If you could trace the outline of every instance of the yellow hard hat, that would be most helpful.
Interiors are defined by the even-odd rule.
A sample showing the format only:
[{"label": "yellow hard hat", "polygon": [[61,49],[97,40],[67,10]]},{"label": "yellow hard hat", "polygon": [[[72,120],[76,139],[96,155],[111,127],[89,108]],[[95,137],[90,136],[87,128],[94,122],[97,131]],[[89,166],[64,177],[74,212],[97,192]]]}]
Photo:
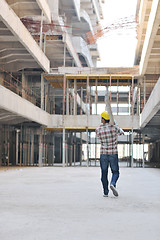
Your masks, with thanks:
[{"label": "yellow hard hat", "polygon": [[106,120],[110,120],[109,115],[107,111],[103,111],[105,112],[102,112],[100,116]]}]

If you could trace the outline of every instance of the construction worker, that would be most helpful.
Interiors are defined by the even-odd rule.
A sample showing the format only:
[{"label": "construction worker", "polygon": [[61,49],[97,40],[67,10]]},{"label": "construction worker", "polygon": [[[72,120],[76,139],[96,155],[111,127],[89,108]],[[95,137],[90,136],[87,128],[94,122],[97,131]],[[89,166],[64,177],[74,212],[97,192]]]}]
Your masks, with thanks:
[{"label": "construction worker", "polygon": [[118,135],[124,135],[124,131],[114,122],[114,126],[110,124],[110,119],[109,115],[107,111],[105,111],[101,113],[101,123],[102,123],[96,130],[97,136],[100,140],[101,145],[100,156],[101,177],[101,180],[103,188],[104,193],[103,197],[108,197],[109,190],[108,185],[108,168],[110,164],[110,166],[112,174],[112,176],[110,184],[110,188],[112,191],[114,195],[118,197],[118,192],[116,188],[116,183],[119,177],[119,171],[118,156],[117,141]]}]

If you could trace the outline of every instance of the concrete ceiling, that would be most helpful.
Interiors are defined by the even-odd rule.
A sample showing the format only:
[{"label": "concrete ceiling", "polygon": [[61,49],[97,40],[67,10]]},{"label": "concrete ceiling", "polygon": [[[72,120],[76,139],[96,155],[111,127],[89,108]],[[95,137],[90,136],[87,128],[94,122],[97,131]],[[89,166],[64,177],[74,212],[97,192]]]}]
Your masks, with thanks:
[{"label": "concrete ceiling", "polygon": [[0,124],[14,125],[22,123],[28,121],[28,120],[22,117],[17,115],[17,114],[11,112],[3,109],[1,107],[0,109]]},{"label": "concrete ceiling", "polygon": [[[30,34],[25,27],[18,17],[35,14],[33,15],[41,14],[41,10],[39,1],[33,0],[26,0],[25,2],[21,0],[1,0],[0,5],[0,65],[6,70],[11,72],[15,72],[25,68],[43,68],[44,64],[44,70],[49,70],[49,62],[44,54],[45,62],[47,62],[42,64],[39,58],[39,54],[41,50],[30,35]],[[37,48],[37,52],[33,51]],[[23,11],[21,10],[23,6]],[[47,15],[45,9],[44,11]],[[45,3],[46,1],[42,2]]]}]

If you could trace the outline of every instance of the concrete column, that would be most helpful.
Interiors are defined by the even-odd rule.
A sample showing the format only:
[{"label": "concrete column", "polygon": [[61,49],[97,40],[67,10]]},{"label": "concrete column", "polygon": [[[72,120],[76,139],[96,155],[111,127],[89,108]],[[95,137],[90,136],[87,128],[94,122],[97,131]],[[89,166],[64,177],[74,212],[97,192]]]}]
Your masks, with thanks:
[{"label": "concrete column", "polygon": [[70,115],[73,115],[73,97],[71,93],[70,96]]},{"label": "concrete column", "polygon": [[31,165],[34,165],[34,133],[32,129],[31,134]]},{"label": "concrete column", "polygon": [[132,117],[134,114],[134,76],[132,76]]},{"label": "concrete column", "polygon": [[68,135],[67,133],[66,145],[65,149],[66,163],[67,168],[68,166],[68,149],[69,151],[68,144]]},{"label": "concrete column", "polygon": [[119,85],[119,80],[117,78],[117,116],[119,113],[119,87],[118,89]]},{"label": "concrete column", "polygon": [[8,125],[7,132],[7,153],[8,161],[8,165],[9,167],[10,159],[10,134],[9,127]]},{"label": "concrete column", "polygon": [[131,142],[131,166],[132,168],[134,164],[133,157],[133,127],[132,129]]},{"label": "concrete column", "polygon": [[145,159],[144,146],[145,142],[144,138],[144,134],[143,136],[143,158],[142,167],[144,168],[145,164],[145,160],[144,157]]},{"label": "concrete column", "polygon": [[110,76],[110,103],[111,101],[111,89],[112,81],[111,74]]},{"label": "concrete column", "polygon": [[70,166],[72,166],[73,156],[73,133],[71,133],[71,150],[70,163],[69,162]]},{"label": "concrete column", "polygon": [[41,109],[44,110],[44,77],[42,73],[41,76]]},{"label": "concrete column", "polygon": [[67,78],[67,93],[66,106],[66,114],[69,115],[69,80]]},{"label": "concrete column", "polygon": [[137,89],[137,115],[139,115],[139,109],[140,105],[139,96],[140,91],[138,90],[140,89],[138,84]]},{"label": "concrete column", "polygon": [[80,167],[82,164],[82,131],[80,134]]},{"label": "concrete column", "polygon": [[107,111],[107,103],[106,105],[107,101],[108,91],[108,87],[106,87],[105,96],[105,111]]},{"label": "concrete column", "polygon": [[23,147],[23,129],[21,125],[20,136],[20,166],[22,165],[22,161]]},{"label": "concrete column", "polygon": [[128,106],[129,110],[128,108],[129,112],[129,115],[131,115],[131,87],[129,85],[129,91],[128,100],[129,108]]},{"label": "concrete column", "polygon": [[74,115],[77,115],[77,81],[78,80],[74,79]]},{"label": "concrete column", "polygon": [[66,84],[66,76],[64,73],[63,84],[63,116],[65,113],[65,98]]},{"label": "concrete column", "polygon": [[97,110],[98,96],[97,86],[98,84],[98,79],[96,79],[95,86],[96,87],[95,90],[95,112],[97,116]]},{"label": "concrete column", "polygon": [[87,167],[89,167],[89,141],[88,132],[88,128],[86,129],[87,139]]},{"label": "concrete column", "polygon": [[18,160],[20,159],[18,159],[19,145],[19,132],[21,131],[17,130],[16,131],[16,165],[18,165]]},{"label": "concrete column", "polygon": [[87,79],[86,92],[86,113],[88,116],[89,112],[88,106],[89,104],[89,77],[87,74]]},{"label": "concrete column", "polygon": [[95,165],[96,167],[97,154],[97,134],[95,132]]},{"label": "concrete column", "polygon": [[55,159],[55,136],[53,134],[53,156],[52,165],[54,165]]},{"label": "concrete column", "polygon": [[63,162],[62,163],[64,168],[65,166],[65,162],[66,164],[65,159],[66,161],[65,156],[65,128],[63,126]]},{"label": "concrete column", "polygon": [[83,112],[82,108],[83,96],[83,87],[81,87],[81,92],[80,105],[80,114],[81,116]]},{"label": "concrete column", "polygon": [[42,159],[42,153],[43,141],[42,136],[43,138],[42,133],[42,129],[40,129],[39,140],[39,157],[38,164],[39,162],[39,167],[42,167],[43,166]]},{"label": "concrete column", "polygon": [[28,150],[27,148],[28,152],[28,165],[31,165],[31,131],[29,131],[28,138]]},{"label": "concrete column", "polygon": [[48,97],[49,93],[49,85],[47,82],[45,85],[45,111],[48,111],[49,99]]}]

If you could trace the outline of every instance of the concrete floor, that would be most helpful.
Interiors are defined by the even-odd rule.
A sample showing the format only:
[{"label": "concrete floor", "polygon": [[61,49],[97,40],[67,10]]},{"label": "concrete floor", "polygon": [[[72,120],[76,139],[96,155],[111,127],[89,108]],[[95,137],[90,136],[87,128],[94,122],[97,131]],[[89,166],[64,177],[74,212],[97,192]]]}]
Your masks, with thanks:
[{"label": "concrete floor", "polygon": [[160,240],[160,169],[138,169],[120,168],[121,175],[118,184],[118,188],[120,196],[117,198],[110,193],[108,198],[104,198],[102,195],[101,183],[99,179],[101,170],[97,167],[85,168],[87,167],[65,168],[54,167],[42,168],[26,168],[2,169],[0,173],[0,240],[85,240],[151,240]]}]

